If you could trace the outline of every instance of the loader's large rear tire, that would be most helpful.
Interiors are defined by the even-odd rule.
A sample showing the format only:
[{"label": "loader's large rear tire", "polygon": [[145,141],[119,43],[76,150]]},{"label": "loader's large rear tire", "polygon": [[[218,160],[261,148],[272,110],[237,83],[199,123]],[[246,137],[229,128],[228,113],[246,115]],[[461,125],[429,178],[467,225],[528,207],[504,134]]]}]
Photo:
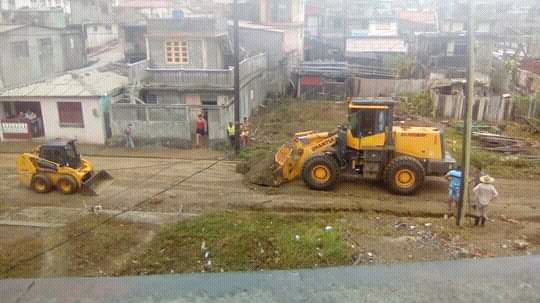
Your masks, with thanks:
[{"label": "loader's large rear tire", "polygon": [[425,178],[425,170],[421,163],[415,158],[404,156],[400,156],[394,159],[386,166],[384,173],[384,180],[389,189],[394,193],[402,195],[411,195],[416,193],[423,183]]},{"label": "loader's large rear tire", "polygon": [[302,177],[306,185],[310,188],[316,190],[330,190],[334,188],[336,184],[338,179],[339,167],[335,159],[329,156],[322,155],[318,156],[315,156],[307,160],[304,164],[302,172]]},{"label": "loader's large rear tire", "polygon": [[32,177],[31,186],[31,187],[35,192],[40,193],[46,193],[50,191],[52,187],[52,185],[50,179],[44,174],[37,174]]},{"label": "loader's large rear tire", "polygon": [[67,175],[59,178],[57,182],[56,186],[59,191],[64,194],[71,194],[75,193],[78,189],[78,185],[76,181],[72,176]]}]

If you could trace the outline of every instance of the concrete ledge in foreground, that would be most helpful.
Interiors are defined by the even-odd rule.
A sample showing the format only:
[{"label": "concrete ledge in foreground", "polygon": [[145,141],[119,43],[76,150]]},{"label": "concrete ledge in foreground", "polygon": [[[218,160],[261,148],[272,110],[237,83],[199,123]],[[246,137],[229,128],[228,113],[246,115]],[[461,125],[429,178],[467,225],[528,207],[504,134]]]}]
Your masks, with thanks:
[{"label": "concrete ledge in foreground", "polygon": [[455,303],[460,302],[472,303],[479,302],[540,302],[540,256],[521,257],[406,264],[316,269],[311,270],[280,271],[245,273],[194,274],[112,278],[68,278],[0,280],[0,295],[2,302],[98,302],[102,303],[117,302],[158,303],[189,302],[311,302],[355,302],[401,302]]}]

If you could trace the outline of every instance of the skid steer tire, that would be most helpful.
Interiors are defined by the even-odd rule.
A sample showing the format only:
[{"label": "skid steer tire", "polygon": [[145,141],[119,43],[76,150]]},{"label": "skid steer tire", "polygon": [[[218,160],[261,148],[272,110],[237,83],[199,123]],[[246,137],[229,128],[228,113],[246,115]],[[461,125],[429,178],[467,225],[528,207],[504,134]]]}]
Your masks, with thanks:
[{"label": "skid steer tire", "polygon": [[78,189],[78,185],[76,181],[72,176],[67,175],[65,176],[59,177],[56,186],[59,191],[64,194],[71,194],[75,193]]},{"label": "skid steer tire", "polygon": [[338,178],[339,167],[335,159],[329,156],[319,155],[320,156],[315,156],[307,160],[304,165],[302,171],[302,177],[306,185],[310,188],[316,190],[330,190],[334,188],[337,182]]},{"label": "skid steer tire", "polygon": [[42,174],[36,174],[32,179],[31,183],[31,187],[35,192],[40,193],[46,193],[50,191],[52,187],[51,181],[50,180],[46,175]]},{"label": "skid steer tire", "polygon": [[393,193],[401,195],[411,195],[415,194],[423,183],[425,178],[425,170],[421,163],[417,159],[406,156],[400,156],[393,159],[386,167],[384,171],[384,180],[386,185]]}]

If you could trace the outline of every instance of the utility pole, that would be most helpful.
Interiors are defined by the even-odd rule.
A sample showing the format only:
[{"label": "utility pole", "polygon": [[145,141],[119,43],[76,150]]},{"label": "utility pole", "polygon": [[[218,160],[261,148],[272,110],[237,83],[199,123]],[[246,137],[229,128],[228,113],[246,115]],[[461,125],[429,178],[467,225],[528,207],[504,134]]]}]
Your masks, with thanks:
[{"label": "utility pole", "polygon": [[469,185],[470,165],[472,136],[472,113],[474,98],[474,85],[475,81],[474,70],[475,48],[474,29],[474,11],[473,0],[468,0],[468,56],[467,79],[467,88],[466,107],[464,127],[462,154],[462,183],[459,204],[457,208],[456,221],[456,225],[460,226],[463,216],[463,208],[466,203],[470,203],[469,198]]},{"label": "utility pole", "polygon": [[240,56],[239,51],[239,31],[238,0],[234,0],[233,5],[233,14],[234,24],[233,29],[234,51],[234,114],[235,136],[235,151],[237,155],[240,151],[240,82],[239,59]]}]

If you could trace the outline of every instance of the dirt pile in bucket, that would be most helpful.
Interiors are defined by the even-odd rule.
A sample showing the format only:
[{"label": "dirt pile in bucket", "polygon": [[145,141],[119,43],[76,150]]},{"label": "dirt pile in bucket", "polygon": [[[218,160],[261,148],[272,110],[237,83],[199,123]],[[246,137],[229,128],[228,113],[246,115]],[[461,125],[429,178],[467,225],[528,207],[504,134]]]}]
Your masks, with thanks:
[{"label": "dirt pile in bucket", "polygon": [[269,151],[260,153],[236,165],[236,171],[245,175],[245,180],[253,184],[264,186],[274,186],[278,185],[274,173],[275,166],[274,161],[274,153]]}]

